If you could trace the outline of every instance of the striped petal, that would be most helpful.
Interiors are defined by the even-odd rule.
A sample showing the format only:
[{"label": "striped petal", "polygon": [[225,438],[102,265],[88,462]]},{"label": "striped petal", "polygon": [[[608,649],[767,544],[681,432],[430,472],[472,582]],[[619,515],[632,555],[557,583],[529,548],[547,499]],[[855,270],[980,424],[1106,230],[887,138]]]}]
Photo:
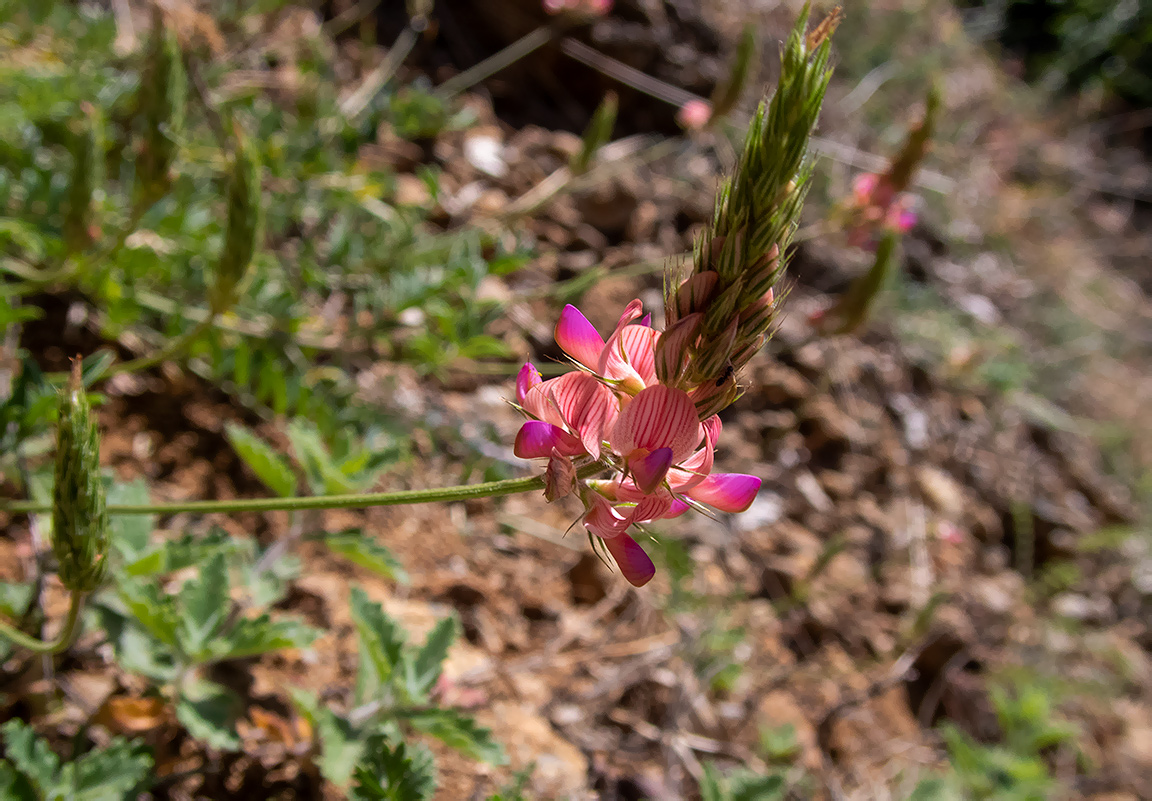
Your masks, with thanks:
[{"label": "striped petal", "polygon": [[554,335],[557,343],[565,353],[581,364],[590,369],[595,369],[605,345],[604,341],[595,328],[577,308],[569,304],[563,310],[555,329]]},{"label": "striped petal", "polygon": [[653,493],[662,483],[672,464],[673,453],[671,448],[659,448],[644,456],[630,461],[629,466],[637,487],[645,494]]},{"label": "striped petal", "polygon": [[623,534],[630,524],[630,518],[620,513],[609,500],[595,492],[585,493],[585,502],[588,507],[582,522],[589,531],[605,541],[609,542]]},{"label": "striped petal", "polygon": [[529,362],[524,364],[519,373],[516,380],[516,393],[517,401],[522,407],[529,391],[534,387],[542,383],[542,377],[538,370]]},{"label": "striped petal", "polygon": [[584,373],[572,372],[550,381],[543,386],[549,386],[549,396],[568,428],[579,437],[586,451],[596,459],[600,458],[601,444],[606,432],[615,421],[618,411],[616,395],[592,376]]},{"label": "striped petal", "polygon": [[759,477],[743,474],[728,474],[720,473],[710,475],[687,493],[692,499],[705,503],[725,512],[742,512],[749,508],[763,483]]},{"label": "striped petal", "polygon": [[634,586],[639,587],[651,580],[655,573],[655,566],[641,546],[637,543],[626,533],[622,533],[618,536],[605,540],[605,544],[619,567],[623,576]]},{"label": "striped petal", "polygon": [[665,491],[658,494],[649,495],[640,500],[630,512],[629,517],[631,523],[644,523],[652,520],[665,518],[668,512],[676,502],[671,493]]},{"label": "striped petal", "polygon": [[640,391],[618,417],[612,432],[611,441],[617,452],[627,457],[639,448],[649,452],[662,448],[671,448],[675,464],[690,456],[704,435],[693,402],[684,391],[657,384]]},{"label": "striped petal", "polygon": [[528,421],[523,424],[518,432],[514,442],[513,453],[520,458],[529,458],[551,457],[553,449],[566,456],[582,455],[586,450],[580,440],[559,427],[543,421]]}]

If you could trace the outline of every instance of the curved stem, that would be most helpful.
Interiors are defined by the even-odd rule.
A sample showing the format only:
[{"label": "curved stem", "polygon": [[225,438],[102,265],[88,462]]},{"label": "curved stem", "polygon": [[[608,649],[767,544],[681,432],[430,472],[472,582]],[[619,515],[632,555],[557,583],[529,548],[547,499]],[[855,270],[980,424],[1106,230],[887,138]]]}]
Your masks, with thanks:
[{"label": "curved stem", "polygon": [[70,605],[62,630],[55,640],[46,642],[34,637],[3,621],[0,621],[0,635],[14,643],[35,653],[52,654],[62,651],[70,645],[75,636],[80,612],[83,606],[84,592],[72,591],[70,595]]},{"label": "curved stem", "polygon": [[[109,514],[129,515],[193,513],[197,514],[309,510],[314,509],[358,509],[370,507],[456,501],[501,496],[545,489],[544,477],[531,477],[438,488],[377,493],[232,500],[224,501],[194,501],[168,504],[110,505],[106,508]],[[21,502],[0,502],[0,512],[13,513],[46,513],[52,509],[49,503]],[[580,468],[577,473],[579,478],[588,478],[605,469],[598,461]]]},{"label": "curved stem", "polygon": [[436,89],[436,94],[445,98],[454,96],[505,68],[552,40],[558,33],[557,28],[548,25],[536,29],[484,60],[447,80]]},{"label": "curved stem", "polygon": [[154,366],[170,358],[181,351],[214,326],[217,315],[215,312],[210,312],[208,316],[195,326],[184,334],[174,339],[153,354],[117,364],[112,366],[104,377],[143,370]]}]

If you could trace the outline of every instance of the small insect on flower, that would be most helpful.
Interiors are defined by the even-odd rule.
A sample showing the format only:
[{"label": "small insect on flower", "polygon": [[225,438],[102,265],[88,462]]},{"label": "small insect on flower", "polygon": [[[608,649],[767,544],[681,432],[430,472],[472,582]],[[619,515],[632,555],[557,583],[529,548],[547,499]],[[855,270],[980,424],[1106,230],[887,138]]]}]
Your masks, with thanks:
[{"label": "small insect on flower", "polygon": [[723,374],[716,380],[715,385],[718,388],[723,386],[735,373],[735,367],[729,362],[725,367]]}]

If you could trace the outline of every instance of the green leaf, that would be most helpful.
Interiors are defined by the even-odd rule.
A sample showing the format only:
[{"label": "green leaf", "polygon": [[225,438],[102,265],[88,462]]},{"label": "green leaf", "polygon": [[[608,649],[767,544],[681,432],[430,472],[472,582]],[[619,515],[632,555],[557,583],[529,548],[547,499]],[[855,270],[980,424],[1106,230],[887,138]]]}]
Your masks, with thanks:
[{"label": "green leaf", "polygon": [[401,713],[403,717],[416,729],[431,735],[473,759],[494,764],[503,764],[505,760],[503,749],[493,738],[490,730],[477,725],[472,718],[452,709],[442,708],[421,711],[414,713]]},{"label": "green leaf", "polygon": [[135,798],[140,788],[147,780],[153,761],[146,746],[141,743],[131,743],[117,736],[103,749],[87,753],[74,763],[74,782],[67,797],[76,801],[122,801]]},{"label": "green leaf", "polygon": [[[217,553],[228,555],[238,551],[237,541],[217,527],[205,536],[186,534],[178,539],[164,541],[141,555],[133,562],[125,566],[124,571],[130,576],[151,576],[174,572],[206,562]],[[134,516],[112,516],[130,518]]]},{"label": "green leaf", "polygon": [[383,576],[406,584],[409,578],[403,568],[390,550],[371,537],[365,535],[361,529],[349,529],[325,538],[325,542],[332,551],[345,557],[357,565],[373,571]]},{"label": "green leaf", "polygon": [[33,587],[31,583],[0,582],[0,612],[10,618],[19,618],[23,613],[30,599]]},{"label": "green leaf", "polygon": [[435,627],[429,634],[426,641],[417,654],[415,659],[405,659],[406,680],[409,696],[414,699],[423,700],[441,675],[443,663],[447,656],[449,649],[458,635],[457,620],[453,617],[448,617],[439,621]]},{"label": "green leaf", "polygon": [[177,648],[178,636],[178,625],[175,605],[169,596],[162,594],[158,586],[129,580],[121,582],[119,586],[119,597],[144,630],[161,642],[173,648]]},{"label": "green leaf", "polygon": [[[155,515],[112,515],[109,519],[110,541],[126,561],[135,561],[147,550],[155,523]],[[107,495],[107,504],[132,505],[148,504],[150,500],[147,484],[142,478],[129,483],[114,482],[109,489]]]},{"label": "green leaf", "polygon": [[275,452],[273,448],[246,428],[235,423],[227,423],[226,428],[227,438],[243,461],[249,466],[261,481],[280,497],[288,497],[294,495],[296,488],[296,476],[288,463]]},{"label": "green leaf", "polygon": [[364,754],[365,744],[362,732],[354,728],[347,720],[321,705],[314,694],[297,688],[288,688],[296,709],[308,722],[319,741],[321,754],[317,764],[326,779],[338,787],[346,787],[351,779],[354,769]]},{"label": "green leaf", "polygon": [[52,751],[46,741],[37,736],[33,728],[22,721],[14,718],[3,725],[0,729],[5,745],[5,757],[41,794],[47,794],[55,783],[60,767],[60,760]]},{"label": "green leaf", "polygon": [[183,651],[194,658],[209,655],[211,640],[218,632],[228,615],[231,607],[228,568],[223,553],[216,553],[201,569],[199,576],[187,581],[181,589],[179,595],[180,614],[179,619],[180,644]]},{"label": "green leaf", "polygon": [[759,775],[749,772],[737,772],[730,779],[731,785],[728,798],[732,801],[784,801],[787,795],[788,786],[783,776],[777,774],[766,776]]},{"label": "green leaf", "polygon": [[355,801],[423,801],[432,797],[438,787],[433,756],[421,746],[411,747],[399,742],[393,750],[382,735],[376,735],[369,740],[366,747],[367,757],[355,770],[356,783],[349,797]]},{"label": "green leaf", "polygon": [[160,683],[173,681],[178,676],[177,655],[174,648],[160,641],[146,632],[126,610],[118,608],[117,598],[106,596],[92,607],[99,619],[100,625],[114,649],[118,666],[130,672],[140,674]]},{"label": "green leaf", "polygon": [[235,732],[235,722],[240,706],[239,700],[232,692],[217,684],[206,681],[190,682],[183,688],[176,707],[177,718],[192,737],[203,741],[211,748],[227,751],[240,750],[241,743]]},{"label": "green leaf", "polygon": [[304,469],[313,491],[319,494],[338,494],[356,491],[356,485],[345,476],[334,461],[318,429],[311,422],[300,419],[294,419],[287,425],[287,433],[293,445],[294,456]]},{"label": "green leaf", "polygon": [[8,801],[40,801],[40,797],[33,786],[24,775],[20,773],[7,761],[0,761],[0,797]]},{"label": "green leaf", "polygon": [[243,618],[237,621],[234,627],[223,640],[213,645],[216,660],[244,658],[282,649],[308,647],[320,633],[317,629],[296,620],[286,620],[272,621],[266,613],[254,618]]},{"label": "green leaf", "polygon": [[357,684],[357,701],[361,703],[379,696],[392,677],[395,669],[401,660],[404,641],[404,633],[385,612],[380,604],[371,601],[360,587],[353,587],[350,596],[351,613],[358,635],[360,660]]}]

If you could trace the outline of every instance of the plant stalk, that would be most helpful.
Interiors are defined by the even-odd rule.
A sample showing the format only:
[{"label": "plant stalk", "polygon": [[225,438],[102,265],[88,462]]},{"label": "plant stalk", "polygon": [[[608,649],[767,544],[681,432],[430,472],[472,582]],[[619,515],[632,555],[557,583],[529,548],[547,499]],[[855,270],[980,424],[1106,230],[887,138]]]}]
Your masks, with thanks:
[{"label": "plant stalk", "polygon": [[70,595],[70,605],[62,630],[56,639],[46,642],[30,635],[4,621],[0,621],[0,635],[19,646],[36,653],[47,654],[55,654],[67,648],[72,642],[77,632],[77,625],[80,612],[83,608],[84,592],[72,591]]}]

